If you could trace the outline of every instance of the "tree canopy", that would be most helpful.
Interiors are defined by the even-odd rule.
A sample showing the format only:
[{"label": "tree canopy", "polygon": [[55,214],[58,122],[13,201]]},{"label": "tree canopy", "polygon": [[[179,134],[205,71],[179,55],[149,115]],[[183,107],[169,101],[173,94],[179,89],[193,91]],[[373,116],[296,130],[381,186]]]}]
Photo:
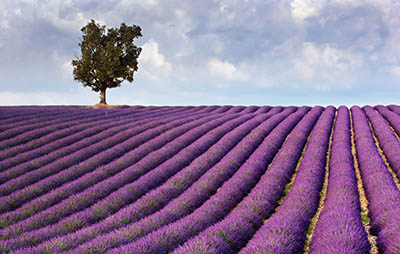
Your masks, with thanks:
[{"label": "tree canopy", "polygon": [[134,44],[134,39],[142,36],[140,27],[136,25],[128,26],[123,22],[119,28],[106,28],[106,26],[101,26],[92,19],[88,24],[81,29],[83,34],[82,41],[78,44],[81,49],[81,57],[72,61],[74,80],[81,82],[85,87],[89,87],[96,92],[100,92],[100,104],[106,104],[106,88],[112,88],[119,87],[124,80],[131,82],[133,81],[134,72],[138,70],[138,58],[142,49]]}]

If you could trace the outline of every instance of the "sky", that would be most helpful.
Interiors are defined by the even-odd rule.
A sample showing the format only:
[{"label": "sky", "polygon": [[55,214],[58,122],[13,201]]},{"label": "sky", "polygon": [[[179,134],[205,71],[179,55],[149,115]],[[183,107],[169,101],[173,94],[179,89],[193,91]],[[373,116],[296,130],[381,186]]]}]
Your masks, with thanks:
[{"label": "sky", "polygon": [[82,38],[81,28],[93,19],[100,24],[109,27],[119,27],[121,23],[141,26],[143,36],[134,42],[143,49],[139,59],[139,70],[134,75],[134,83],[124,82],[121,87],[107,90],[107,102],[113,105],[332,105],[358,105],[399,104],[400,82],[400,0],[175,0],[117,0],[103,1],[81,0],[0,0],[0,105],[91,105],[99,102],[99,94],[73,80],[71,61],[81,55],[78,44]]}]

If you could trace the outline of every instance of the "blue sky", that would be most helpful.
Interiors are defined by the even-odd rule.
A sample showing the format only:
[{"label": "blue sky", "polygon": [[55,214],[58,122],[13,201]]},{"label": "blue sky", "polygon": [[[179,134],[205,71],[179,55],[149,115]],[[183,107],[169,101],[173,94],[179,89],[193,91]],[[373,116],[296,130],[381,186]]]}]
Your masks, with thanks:
[{"label": "blue sky", "polygon": [[98,94],[73,81],[71,60],[80,54],[78,44],[81,39],[80,29],[91,19],[109,27],[118,27],[121,23],[141,25],[143,36],[135,42],[143,48],[139,61],[139,69],[132,84],[127,82],[118,88],[108,90],[108,104],[149,105],[335,105],[398,104],[400,90],[400,2],[396,0],[207,0],[200,1],[162,0],[122,0],[102,1],[80,0],[0,0],[0,105],[90,105],[98,102]]}]

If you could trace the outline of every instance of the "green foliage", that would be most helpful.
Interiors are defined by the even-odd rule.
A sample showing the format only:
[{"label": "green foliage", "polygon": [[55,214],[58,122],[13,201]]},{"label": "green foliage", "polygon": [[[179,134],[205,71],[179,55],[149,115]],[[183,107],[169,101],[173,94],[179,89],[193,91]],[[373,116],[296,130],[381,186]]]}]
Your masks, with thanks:
[{"label": "green foliage", "polygon": [[59,241],[57,241],[57,245],[60,249],[65,250],[63,251],[69,250],[68,246],[63,243]]},{"label": "green foliage", "polygon": [[74,79],[82,83],[84,87],[89,87],[94,91],[101,92],[102,99],[101,103],[105,103],[105,90],[109,88],[119,87],[124,80],[132,82],[134,72],[138,70],[138,58],[142,49],[134,44],[133,40],[141,36],[141,28],[136,25],[128,26],[123,22],[119,28],[107,28],[99,25],[93,19],[88,24],[81,29],[83,36],[82,40],[79,44],[81,51],[81,57],[72,61]]},{"label": "green foliage", "polygon": [[25,209],[21,211],[22,213],[28,217],[30,217],[34,214],[33,213],[32,211],[28,209]]},{"label": "green foliage", "polygon": [[370,220],[368,216],[367,211],[366,209],[362,208],[361,218],[363,223],[366,224],[370,224]]},{"label": "green foliage", "polygon": [[293,184],[294,183],[289,183],[285,186],[284,195],[287,195],[291,188]]},{"label": "green foliage", "polygon": [[10,249],[5,247],[0,247],[0,253],[10,253]]}]

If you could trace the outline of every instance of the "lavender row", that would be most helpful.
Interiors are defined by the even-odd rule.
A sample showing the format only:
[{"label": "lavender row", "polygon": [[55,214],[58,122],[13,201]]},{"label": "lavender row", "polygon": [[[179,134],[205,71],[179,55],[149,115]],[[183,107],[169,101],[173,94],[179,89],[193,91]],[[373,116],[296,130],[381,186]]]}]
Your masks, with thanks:
[{"label": "lavender row", "polygon": [[249,106],[247,107],[243,110],[239,112],[244,114],[248,113],[254,113],[260,108],[256,106]]},{"label": "lavender row", "polygon": [[[43,113],[39,114],[36,112],[23,112],[21,116],[15,117],[11,117],[6,120],[2,120],[0,124],[0,131],[4,131],[13,128],[22,126],[39,122],[51,120],[55,119],[61,115],[63,115],[71,111],[68,109],[62,111],[58,110],[57,111],[49,109],[47,112],[45,110]],[[72,111],[73,112],[77,111],[75,110],[76,111]]]},{"label": "lavender row", "polygon": [[246,106],[248,107],[242,106],[234,106],[230,108],[226,113],[238,113],[242,114],[253,113],[261,114],[259,113],[266,113],[273,108],[269,106],[256,107],[258,106]]},{"label": "lavender row", "polygon": [[[28,155],[22,152],[35,148],[34,147],[38,147],[38,143],[43,144],[49,144],[49,142],[55,138],[52,134],[49,135],[42,138],[33,140],[31,143],[33,143],[33,147],[29,146],[29,143],[18,146],[7,150],[2,153],[0,151],[0,157],[6,157],[10,158],[6,161],[1,162],[2,167],[6,167],[11,163],[17,163],[21,160],[29,160],[33,155],[30,154]],[[193,111],[197,111],[198,114],[205,110],[200,107],[191,110],[182,111],[175,111],[173,112],[164,110],[165,114],[161,111],[154,111],[150,114],[145,115],[140,118],[135,119],[138,120],[145,118],[144,121],[154,120],[149,117],[155,118],[160,117],[166,117],[172,114],[177,114],[181,112],[184,114],[190,113]],[[64,146],[68,144],[69,140],[56,140],[55,142],[59,144],[62,141],[64,144]],[[19,158],[13,158],[9,156],[19,153]],[[42,153],[46,153],[46,149],[43,150],[45,151],[41,151]],[[116,119],[112,119],[114,123]],[[44,165],[40,163],[40,167]],[[134,115],[129,117],[135,117]],[[89,129],[88,131],[93,131]],[[121,122],[121,116],[120,119]],[[140,124],[142,123],[137,123]]]},{"label": "lavender row", "polygon": [[[57,140],[59,133],[64,131],[63,128],[60,130],[48,127],[48,133],[38,138],[33,139],[27,142],[17,145],[13,146],[0,152],[0,161],[10,157],[20,153],[34,149],[42,146],[52,141]],[[118,117],[121,121],[122,117],[128,116],[133,117],[140,115],[143,117],[147,115],[153,115],[157,116],[158,114],[145,113],[141,114],[130,114],[128,110],[124,110],[114,114],[107,116],[100,116],[90,119],[83,121],[79,121],[69,127],[66,127],[66,129],[70,129],[80,124],[91,124],[97,120],[103,121],[108,120],[113,120],[115,121]],[[55,130],[53,134],[52,130]]]},{"label": "lavender row", "polygon": [[[163,109],[167,110],[176,109],[179,107],[162,107],[146,106],[148,107],[140,106],[121,107],[113,108],[99,108],[83,107],[63,106],[59,107],[45,106],[43,107],[29,107],[20,109],[17,114],[12,113],[17,110],[18,107],[10,107],[9,111],[5,114],[9,115],[8,120],[2,120],[0,127],[1,129],[5,126],[14,125],[15,122],[19,122],[24,125],[27,123],[32,123],[37,122],[37,119],[44,120],[51,120],[52,118],[57,116],[57,114],[62,115],[66,113],[73,113],[77,114],[84,113],[97,112],[106,115],[113,112],[117,112],[123,110],[128,110],[132,112],[132,113],[150,111]],[[4,106],[0,110],[0,111],[4,113]]]},{"label": "lavender row", "polygon": [[[181,128],[172,129],[200,117],[200,115],[195,115],[184,119],[180,116],[171,117],[163,122],[156,122],[153,129],[146,130],[146,125],[138,127],[145,131],[135,136],[134,129],[129,130],[124,133],[120,133],[127,136],[122,143],[121,135],[117,135],[101,142],[106,146],[114,141],[115,145],[112,149],[105,149],[100,148],[100,152],[89,159],[80,162],[78,161],[70,167],[58,173],[39,182],[0,199],[6,201],[1,203],[0,208],[7,211],[11,211],[15,206],[20,208],[14,211],[0,215],[0,225],[3,227],[28,217],[56,203],[74,193],[81,191],[90,186],[110,176],[112,172],[117,173],[123,166],[127,167],[140,159],[139,155],[145,155],[149,153],[154,149],[159,149],[162,145],[180,135]],[[104,170],[100,170],[96,173],[86,174],[97,168],[100,163],[110,162],[124,154],[126,155],[116,161],[120,164],[113,169],[108,169],[103,166]],[[32,199],[49,191],[53,187],[60,186],[63,182],[67,184],[37,199]],[[184,125],[184,130],[202,122],[203,120]],[[48,170],[50,171],[56,169],[58,161],[49,165]],[[66,163],[77,158],[74,153],[67,157]],[[132,152],[132,148],[139,154],[127,158]],[[67,182],[81,175],[85,175],[71,182]],[[30,200],[31,201],[21,207],[23,203]],[[206,120],[210,120],[216,117],[206,118]],[[59,166],[63,166],[63,163],[59,163]],[[140,144],[142,148],[139,149]]]},{"label": "lavender row", "polygon": [[[200,139],[196,140],[187,147],[148,173],[141,177],[135,182],[130,183],[130,178],[126,172],[122,172],[114,177],[107,179],[106,185],[119,186],[123,187],[113,192],[107,197],[88,208],[65,219],[54,225],[44,228],[38,232],[36,231],[20,236],[25,240],[23,241],[16,239],[14,242],[21,244],[32,238],[36,239],[40,236],[41,241],[49,239],[55,235],[65,234],[78,229],[83,225],[87,226],[99,220],[104,218],[137,199],[146,192],[162,183],[181,169],[206,150],[224,135],[238,125],[252,117],[249,115],[232,120],[226,117],[209,123],[201,128],[213,128],[209,133],[201,134],[204,130],[197,128],[198,135],[203,135]],[[40,240],[32,240],[27,244],[32,244],[32,241],[37,242]],[[221,127],[214,128],[222,123]],[[123,186],[126,182],[130,184]],[[190,135],[189,131],[186,135]],[[183,142],[178,140],[176,142]],[[78,225],[78,227],[71,226]]]},{"label": "lavender row", "polygon": [[[60,222],[47,228],[44,228],[39,231],[32,232],[29,237],[37,241],[41,241],[46,240],[53,236],[48,232],[53,232],[53,235],[58,234],[65,234],[72,231],[66,226],[73,224],[77,221],[86,226],[113,213],[122,207],[133,201],[132,193],[135,193],[135,199],[156,187],[173,175],[179,171],[178,175],[182,175],[186,170],[186,177],[188,172],[192,178],[196,176],[195,168],[192,167],[179,170],[184,166],[190,163],[194,158],[198,157],[195,161],[199,158],[203,158],[203,162],[205,167],[219,160],[223,153],[229,151],[232,144],[232,139],[226,139],[233,136],[225,134],[234,128],[236,129],[229,133],[236,133],[242,129],[248,132],[254,127],[254,124],[268,117],[267,115],[262,115],[253,120],[249,120],[240,126],[244,127],[235,127],[249,118],[249,116],[243,116],[230,122],[226,122],[221,126],[212,130],[197,141],[193,143],[175,156],[159,166],[137,181],[125,186],[112,194],[105,199],[91,207]],[[166,188],[157,195],[162,195],[173,196],[173,191],[177,192],[181,189],[176,189],[177,179],[174,175],[169,181],[173,180],[173,185],[165,192]],[[156,204],[160,207],[161,203],[149,201],[141,204]],[[208,150],[212,143],[215,143],[216,139],[220,139],[223,135],[225,136]],[[22,235],[23,239],[28,239],[27,235]],[[183,189],[183,182],[178,186]],[[123,223],[127,223],[127,218],[125,218]],[[24,241],[16,240],[19,244]],[[98,215],[98,211],[102,211],[102,214]],[[117,226],[113,223],[108,226]],[[96,234],[100,233],[97,227]],[[205,152],[203,155],[199,156],[201,152]],[[74,245],[80,241],[75,240]],[[225,146],[218,145],[222,142]],[[247,130],[242,128],[247,126]],[[214,149],[217,145],[219,149]],[[252,121],[253,125],[249,125]],[[101,225],[105,225],[103,221]],[[201,172],[197,173],[201,175]]]},{"label": "lavender row", "polygon": [[23,126],[18,125],[17,127],[9,129],[0,133],[0,150],[3,150],[11,146],[21,144],[31,140],[31,139],[40,137],[47,134],[52,131],[59,130],[59,129],[69,127],[81,122],[90,122],[94,118],[105,117],[99,112],[90,112],[77,114],[73,112],[68,114],[63,114],[55,119],[47,121],[42,121]]},{"label": "lavender row", "polygon": [[[80,121],[75,122],[75,124],[70,124],[64,128],[59,129],[51,127],[51,126],[47,128],[48,132],[38,138],[27,139],[27,136],[32,135],[32,133],[28,135],[24,134],[20,136],[21,140],[26,140],[24,141],[18,142],[14,144],[10,144],[5,147],[0,151],[0,155],[1,171],[5,170],[3,164],[2,166],[2,161],[18,154],[44,145],[46,141],[49,142],[56,140],[63,137],[64,131],[67,135],[74,132],[74,130],[78,131],[85,128],[93,126],[92,120],[89,116],[89,121],[78,122]],[[50,138],[53,137],[53,139]]]},{"label": "lavender row", "polygon": [[[71,144],[82,139],[98,133],[103,130],[106,130],[113,125],[122,124],[126,122],[131,122],[136,119],[132,116],[124,117],[124,120],[108,119],[101,120],[80,124],[56,131],[37,139],[34,139],[30,142],[9,148],[0,152],[0,159],[4,159],[0,163],[0,171],[4,171],[11,167],[36,158],[39,156],[55,151],[57,149]],[[101,129],[103,125],[105,129]]]},{"label": "lavender row", "polygon": [[225,112],[228,113],[240,113],[246,108],[243,106],[232,106]]},{"label": "lavender row", "polygon": [[386,107],[379,105],[374,107],[388,122],[390,125],[399,136],[400,134],[400,119],[399,115],[393,112]]},{"label": "lavender row", "polygon": [[75,108],[69,107],[65,107],[62,109],[54,109],[50,108],[41,110],[42,111],[36,110],[25,110],[20,112],[17,116],[8,118],[7,120],[3,120],[0,124],[0,131],[7,130],[12,128],[24,126],[40,122],[44,122],[54,120],[61,117],[65,115],[72,114],[89,113],[100,112],[100,110],[90,109]]},{"label": "lavender row", "polygon": [[[8,170],[0,173],[0,184],[12,178],[14,178],[26,172],[31,171],[39,167],[43,167],[47,164],[81,149],[98,142],[130,127],[144,125],[160,117],[160,113],[156,112],[155,115],[149,114],[140,118],[139,117],[131,116],[125,117],[124,120],[109,120],[94,122],[94,126],[90,128],[86,128],[80,132],[59,139],[55,136],[65,135],[67,131],[71,132],[82,126],[68,128],[68,130],[54,133],[39,139],[42,143],[47,144],[36,149],[30,150],[23,152],[25,145],[18,146],[13,149],[8,150],[8,153],[19,153],[18,156],[15,156],[0,162],[0,168],[3,170],[7,169]],[[191,112],[185,111],[181,113],[177,112],[171,113],[165,113],[170,115],[187,114]],[[83,127],[87,126],[85,123]],[[164,113],[162,116],[166,116]],[[56,140],[53,142],[50,140]]]},{"label": "lavender row", "polygon": [[279,131],[270,134],[267,138],[271,135],[280,135],[274,140],[279,142],[268,144],[270,154],[264,154],[260,157],[260,151],[265,149],[265,143],[263,142],[245,163],[239,169],[234,176],[224,183],[220,189],[205,202],[202,206],[198,208],[192,213],[151,233],[146,235],[138,240],[112,250],[108,253],[166,253],[171,251],[178,246],[178,244],[182,243],[220,220],[232,210],[253,187],[266,169],[266,165],[273,156],[271,146],[276,147],[275,152],[279,149],[283,141],[284,137],[304,115],[310,109],[306,108],[302,108],[299,113],[295,113],[280,124]]},{"label": "lavender row", "polygon": [[396,113],[400,115],[400,107],[396,105],[390,105],[386,107],[390,108],[389,109]]},{"label": "lavender row", "polygon": [[79,108],[65,107],[61,109],[54,109],[48,108],[47,111],[45,109],[42,113],[38,114],[36,110],[25,111],[23,114],[16,118],[11,119],[0,124],[0,130],[13,128],[21,126],[24,126],[41,122],[48,122],[59,119],[64,116],[69,115],[87,114],[94,113],[103,114],[103,115],[107,112],[117,112],[121,110],[113,109],[109,110],[105,109]]},{"label": "lavender row", "polygon": [[[54,182],[53,185],[46,186],[46,191],[50,189],[55,185],[57,186],[71,179],[64,179],[59,175],[68,174],[73,169],[65,171],[67,169],[73,167],[74,171],[73,175],[81,175],[86,172],[88,172],[85,165],[88,165],[91,170],[95,168],[98,163],[107,163],[123,154],[127,151],[153,137],[161,134],[162,132],[174,127],[176,125],[166,125],[158,128],[157,123],[152,123],[125,130],[111,137],[107,137],[101,141],[63,157],[45,166],[37,165],[33,166],[37,168],[40,167],[39,169],[29,172],[0,185],[0,192],[3,196],[0,200],[6,201],[9,205],[5,203],[0,203],[0,213],[20,206],[22,200],[26,201],[43,193],[35,189],[37,185],[42,184],[39,181],[48,176],[55,175],[53,178],[58,179],[58,182]],[[31,163],[28,162],[19,166],[15,169],[18,172],[28,171],[31,167]],[[22,188],[30,184],[29,188],[36,190],[32,193],[30,192],[26,193],[27,188],[20,190]],[[181,125],[185,122],[175,114],[172,119],[178,119]],[[109,155],[101,157],[99,153],[103,154],[107,153]],[[145,130],[150,127],[155,129],[149,130]],[[166,118],[164,123],[169,121]],[[111,153],[115,150],[115,154]],[[51,184],[48,180],[47,184]],[[138,134],[140,135],[135,138]]]},{"label": "lavender row", "polygon": [[[205,201],[208,197],[216,192],[221,184],[237,171],[240,166],[239,162],[246,160],[246,156],[251,153],[254,148],[251,149],[248,145],[252,145],[252,139],[246,138],[246,143],[241,143],[238,147],[224,157],[225,158],[205,174],[179,198],[175,199],[163,209],[159,212],[136,223],[132,224],[113,233],[109,234],[103,236],[105,241],[101,238],[94,240],[94,246],[89,242],[87,247],[104,248],[95,253],[101,253],[109,248],[128,241],[130,242],[168,223],[172,222],[190,212]],[[278,142],[284,140],[284,132],[281,137],[276,137],[277,131],[275,131],[275,136],[266,139],[271,141],[270,145],[274,145],[273,141]],[[289,117],[289,120],[285,120],[286,124],[289,122],[299,121],[301,113],[296,113],[294,117]],[[195,223],[201,217],[189,215],[193,220],[187,220]],[[241,176],[236,176],[238,172],[233,177],[237,180],[241,179],[245,181]],[[276,147],[271,147],[270,151],[272,154],[274,149],[279,149],[278,143]],[[81,247],[71,253],[78,253],[83,251]],[[90,249],[83,253],[94,251]],[[222,187],[217,193],[226,188]],[[96,242],[101,244],[97,246]],[[249,137],[254,137],[253,134]],[[225,186],[230,185],[225,183]],[[210,204],[210,201],[205,202]]]},{"label": "lavender row", "polygon": [[[217,190],[224,181],[231,177],[252,152],[272,129],[289,114],[295,110],[294,108],[287,108],[280,114],[274,116],[257,127],[260,121],[267,118],[267,116],[260,116],[238,128],[235,132],[230,133],[214,146],[209,151],[192,162],[190,166],[186,168],[170,179],[162,186],[148,193],[141,199],[98,224],[71,235],[39,247],[56,249],[61,243],[69,248],[74,247],[78,244],[96,237],[95,233],[105,233],[129,224],[130,226],[122,228],[117,232],[125,232],[134,231],[138,233],[137,237],[145,233],[158,228],[167,223],[172,222],[188,214],[203,203],[213,193]],[[85,252],[100,248],[104,249],[130,240],[129,234],[111,233],[102,236],[78,248],[75,252]],[[250,131],[248,135],[236,145],[239,140]],[[219,153],[224,156],[219,162],[220,156],[215,155]],[[136,223],[139,219],[150,216]]]},{"label": "lavender row", "polygon": [[397,233],[400,232],[400,192],[377,149],[368,121],[361,108],[354,106],[351,109],[354,127],[357,155],[360,166],[360,170],[369,204],[369,212],[371,219],[371,232],[377,236],[377,244],[380,252],[390,254],[399,253],[400,249],[400,235]]},{"label": "lavender row", "polygon": [[[76,112],[80,109],[67,107],[61,108],[44,107],[40,109],[24,108],[10,107],[10,109],[6,110],[2,106],[1,111],[3,116],[0,124],[1,130],[5,130],[7,126],[11,125],[12,126],[17,126],[14,124],[29,123],[34,123],[36,119],[48,119],[48,117],[56,117],[66,112]],[[17,110],[19,112],[14,112]]]},{"label": "lavender row", "polygon": [[[225,112],[228,113],[238,113],[243,114],[252,113],[256,113],[257,110],[261,108],[260,107],[252,106],[246,106],[248,107],[242,106],[230,106],[230,108]],[[267,111],[272,108],[267,106],[266,107],[268,107]],[[266,113],[265,111],[262,113]],[[263,108],[264,110],[265,108],[265,107]],[[258,113],[260,113],[259,111]]]},{"label": "lavender row", "polygon": [[[274,146],[276,149],[272,155],[269,150],[270,144],[266,143],[265,146],[255,152],[247,162],[243,165],[244,175],[238,174],[245,179],[253,178],[253,181],[248,181],[247,186],[242,183],[234,183],[236,189],[233,194],[243,200],[222,220],[205,230],[195,237],[176,249],[173,253],[235,253],[240,250],[253,235],[263,222],[273,211],[283,193],[283,189],[291,177],[301,153],[302,147],[306,144],[307,137],[322,111],[322,107],[315,107],[302,119],[292,131],[290,130],[295,126],[285,126],[284,122],[278,127],[277,134],[282,131],[286,136],[290,132],[285,142],[276,155],[275,154],[280,146]],[[177,244],[182,244],[187,239],[181,239],[183,240],[168,248],[175,248]],[[228,198],[228,196],[223,196],[223,198]],[[150,251],[145,253],[154,253]]]},{"label": "lavender row", "polygon": [[[15,235],[16,232],[21,232],[30,231],[58,221],[62,218],[87,207],[95,202],[99,199],[103,198],[119,188],[143,175],[188,145],[211,129],[235,116],[229,115],[214,121],[211,121],[219,116],[214,116],[194,121],[175,128],[168,132],[166,132],[158,138],[151,140],[140,146],[130,151],[120,158],[105,165],[73,182],[67,184],[64,188],[60,188],[54,191],[60,196],[68,192],[69,197],[58,204],[47,209],[27,219],[2,230],[0,230],[0,235],[2,239],[6,239]],[[86,188],[82,193],[76,193],[75,189],[68,186],[74,184],[81,188]],[[96,183],[93,187],[88,187]],[[91,183],[88,186],[87,182]]]},{"label": "lavender row", "polygon": [[[21,174],[46,165],[48,161],[53,161],[72,152],[95,143],[127,128],[124,126],[114,129],[110,129],[106,135],[100,135],[99,130],[100,132],[102,126],[100,124],[99,129],[96,127],[90,128],[87,130],[72,136],[71,138],[61,139],[57,140],[58,134],[51,134],[45,137],[39,139],[40,143],[47,144],[35,150],[23,153],[21,150],[27,146],[23,145],[8,150],[12,152],[20,153],[17,158],[9,158],[8,160],[1,162],[1,166],[4,167],[12,162],[15,163],[21,162],[17,166],[0,174],[0,179],[4,182],[10,178],[14,178]],[[46,156],[32,160],[24,164],[20,164],[26,160],[32,159],[32,156],[46,154]],[[85,139],[87,140],[83,140],[78,144],[67,146],[68,144],[78,140]],[[111,118],[111,123],[122,124],[123,121],[116,121]],[[87,138],[91,135],[97,133],[93,138]],[[132,122],[132,119],[128,118],[126,122]],[[137,124],[142,124],[146,123],[146,120],[145,120]],[[109,128],[113,125],[105,125],[105,128]],[[50,141],[54,139],[56,139],[53,145]],[[36,145],[38,140],[32,140]],[[63,148],[61,150],[57,150],[58,146]],[[101,122],[94,123],[98,126]],[[105,124],[109,121],[105,120]],[[73,129],[76,127],[72,127],[69,129]],[[9,156],[7,153],[5,156]]]},{"label": "lavender row", "polygon": [[268,106],[264,106],[260,107],[254,106],[246,106],[248,107],[242,106],[234,106],[229,110],[225,113],[238,113],[242,114],[251,113],[255,113],[259,114],[262,113],[266,113],[274,107]]},{"label": "lavender row", "polygon": [[213,112],[217,113],[225,113],[234,106],[221,106],[219,107],[218,108],[218,109]]},{"label": "lavender row", "polygon": [[[3,121],[13,118],[22,116],[26,114],[26,112],[32,107],[24,106],[0,106],[0,119]],[[36,113],[37,114],[46,112],[46,110],[44,108],[40,107],[36,107],[36,110],[30,110],[31,115],[35,114]],[[51,107],[48,108],[47,112],[52,111],[53,111]]]},{"label": "lavender row", "polygon": [[[52,124],[44,124],[38,128],[30,126],[24,126],[20,127],[7,131],[2,132],[5,137],[0,143],[0,150],[4,150],[9,148],[13,146],[20,145],[41,137],[47,135],[51,132],[66,128],[73,126],[77,124],[90,122],[95,119],[100,119],[104,117],[104,116],[96,112],[92,113],[82,114],[74,114],[73,116],[65,118],[63,117],[59,117],[62,119],[58,119],[58,123]],[[14,132],[18,135],[9,135],[9,132]]]},{"label": "lavender row", "polygon": [[[78,112],[70,117],[66,119],[65,117],[60,117],[59,122],[62,123],[55,124],[48,124],[44,127],[39,129],[35,128],[32,130],[27,132],[26,127],[23,126],[13,131],[24,132],[24,133],[20,135],[10,139],[5,140],[0,143],[0,150],[11,146],[25,143],[31,139],[40,137],[49,133],[49,132],[70,126],[80,123],[88,122],[92,121],[86,117],[95,117],[91,120],[102,119],[106,117],[112,117],[116,115],[120,117],[124,115],[132,114],[132,110],[126,109],[114,110],[110,109],[105,111],[92,111],[82,115],[82,112]],[[11,136],[6,132],[2,132],[8,139]],[[181,110],[179,111],[185,110],[184,107],[172,110],[174,111]],[[166,107],[166,109],[162,108],[163,111],[168,110]],[[144,114],[148,111],[141,113]],[[68,121],[65,123],[62,122]]]},{"label": "lavender row", "polygon": [[[19,146],[9,149],[8,153],[13,153],[14,157],[5,156],[3,161],[0,162],[0,184],[23,173],[43,166],[47,164],[46,160],[42,159],[52,156],[43,156],[52,153],[57,153],[58,155],[50,160],[53,161],[72,152],[93,144],[94,142],[88,142],[87,143],[80,142],[81,146],[77,146],[78,141],[91,138],[97,134],[120,126],[121,125],[127,125],[136,120],[128,117],[120,121],[100,121],[93,124],[83,124],[75,126],[50,134],[51,137],[43,137],[41,141],[44,145],[34,149],[29,149],[25,151],[24,145]],[[20,165],[28,161],[29,169],[23,170],[22,173],[11,173],[16,166],[21,167]],[[55,141],[45,142],[48,138]],[[76,145],[76,150],[71,148]],[[145,119],[142,123],[147,123]]]},{"label": "lavender row", "polygon": [[[20,206],[25,202],[38,196],[43,194],[52,188],[60,185],[70,180],[95,169],[99,163],[104,163],[119,157],[127,151],[157,136],[170,129],[183,124],[187,121],[178,115],[165,120],[142,125],[135,128],[129,129],[118,134],[105,139],[98,144],[85,149],[77,151],[61,159],[55,161],[40,169],[24,175],[25,176],[44,178],[42,172],[48,175],[55,174],[51,177],[43,180],[15,192],[8,196],[0,198],[0,208],[1,212],[10,211]],[[24,181],[33,181],[29,177]],[[54,174],[57,170],[62,172]],[[90,158],[89,155],[96,155]],[[51,202],[48,199],[46,203]],[[192,116],[192,120],[196,118]]]},{"label": "lavender row", "polygon": [[[375,134],[379,142],[379,144],[383,151],[391,167],[400,178],[400,143],[395,135],[389,125],[383,117],[370,106],[366,106],[363,108],[372,126]],[[397,116],[396,120],[397,118],[400,122],[400,116]]]},{"label": "lavender row", "polygon": [[[7,130],[12,128],[25,126],[30,124],[34,124],[40,122],[47,122],[61,117],[65,117],[66,114],[74,114],[78,115],[83,113],[84,114],[97,114],[107,116],[111,113],[118,113],[122,111],[128,111],[132,114],[142,113],[154,111],[156,108],[148,107],[131,107],[127,109],[122,108],[118,109],[104,109],[100,108],[98,109],[86,108],[82,108],[64,107],[61,109],[55,110],[50,107],[44,107],[43,113],[37,115],[37,110],[24,112],[25,113],[17,118],[11,119],[7,121],[2,121],[0,125],[0,131]],[[167,110],[167,108],[161,108],[159,109]]]},{"label": "lavender row", "polygon": [[[88,107],[67,107],[63,106],[57,107],[50,106],[40,107],[6,107],[2,106],[4,107],[0,107],[0,119],[2,119],[0,126],[0,130],[4,130],[13,126],[17,126],[15,123],[19,122],[19,125],[24,125],[28,123],[34,123],[38,121],[46,120],[50,120],[54,119],[57,115],[62,116],[63,114],[70,113],[80,114],[82,113],[96,112],[106,114],[113,112],[117,112],[126,109],[133,113],[140,112],[150,112],[156,110],[168,110],[173,111],[184,108],[188,109],[191,108],[203,109],[207,108],[208,109],[215,110],[221,108],[221,106],[195,106],[197,107],[189,106],[182,107],[172,106],[161,106],[163,107],[155,106],[139,106],[119,107],[110,109],[98,108],[96,109]],[[233,108],[238,108],[236,107],[228,106],[226,107]],[[246,107],[240,107],[243,109]]]},{"label": "lavender row", "polygon": [[[279,143],[271,143],[267,144],[263,142],[251,156],[240,168],[231,179],[225,182],[219,190],[199,208],[189,215],[181,219],[147,235],[131,243],[112,250],[108,253],[166,253],[171,251],[185,241],[204,230],[224,217],[236,206],[258,181],[274,155],[273,150],[277,151],[284,140],[281,139]],[[294,114],[277,127],[278,131],[270,134],[267,138],[278,134],[280,137],[278,139],[283,138],[279,134],[287,135],[294,126],[304,115],[308,108],[302,108],[299,113]],[[266,146],[269,146],[266,154],[265,152]],[[276,148],[271,150],[271,146]]]},{"label": "lavender row", "polygon": [[325,202],[313,235],[310,247],[310,254],[337,253],[360,254],[366,254],[370,252],[370,247],[367,234],[361,220],[361,215],[360,200],[359,196],[351,146],[350,123],[349,113],[347,108],[343,106],[339,108],[334,133],[329,165],[329,182]]},{"label": "lavender row", "polygon": [[320,191],[322,188],[325,170],[326,157],[332,125],[335,114],[335,107],[327,107],[318,120],[314,127],[299,166],[293,185],[280,206],[278,211],[265,221],[263,225],[240,252],[244,254],[251,253],[301,253],[306,236],[306,232],[309,226],[311,218],[315,213],[318,207],[320,196]]}]

